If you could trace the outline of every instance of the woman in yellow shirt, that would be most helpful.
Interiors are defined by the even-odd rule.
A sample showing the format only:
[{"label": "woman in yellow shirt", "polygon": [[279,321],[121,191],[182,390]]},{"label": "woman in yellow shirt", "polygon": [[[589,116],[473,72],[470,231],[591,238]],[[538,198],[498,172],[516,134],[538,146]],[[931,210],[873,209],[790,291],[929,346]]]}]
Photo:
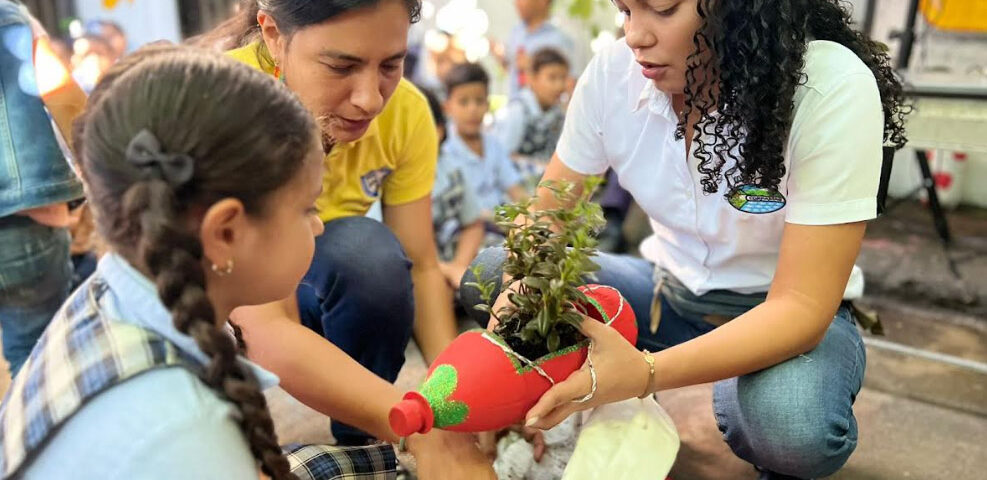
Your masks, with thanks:
[{"label": "woman in yellow shirt", "polygon": [[[238,16],[220,26],[209,38],[224,40],[230,56],[281,79],[316,117],[327,152],[323,193],[316,204],[326,232],[316,239],[315,258],[295,297],[278,303],[237,309],[231,318],[241,328],[249,357],[280,376],[282,386],[299,400],[333,418],[333,434],[341,444],[361,444],[373,438],[397,441],[387,422],[388,409],[401,398],[392,384],[404,362],[404,351],[413,329],[428,361],[456,336],[451,291],[440,269],[432,235],[430,197],[437,157],[436,131],[424,96],[402,77],[409,25],[419,17],[421,0],[246,0]],[[433,433],[408,439],[408,447],[417,457],[422,478],[488,478],[494,474],[470,437],[445,433]],[[383,203],[383,224],[363,217],[377,199]],[[263,281],[264,272],[257,272],[257,281]]]}]

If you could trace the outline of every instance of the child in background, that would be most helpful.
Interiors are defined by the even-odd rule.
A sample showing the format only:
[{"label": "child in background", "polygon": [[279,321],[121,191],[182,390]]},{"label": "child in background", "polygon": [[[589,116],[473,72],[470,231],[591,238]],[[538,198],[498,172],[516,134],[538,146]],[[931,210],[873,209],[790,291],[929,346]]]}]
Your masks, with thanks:
[{"label": "child in background", "polygon": [[521,178],[511,160],[507,151],[493,135],[484,133],[484,118],[489,110],[488,95],[489,77],[480,65],[469,63],[453,66],[444,80],[447,96],[444,106],[446,113],[453,122],[441,150],[439,163],[446,163],[448,168],[457,168],[462,172],[467,186],[476,195],[487,219],[492,218],[492,210],[506,201],[519,201],[526,197]]},{"label": "child in background", "polygon": [[235,344],[236,328],[226,321],[233,308],[272,301],[292,294],[313,259],[314,239],[324,229],[313,205],[321,193],[324,154],[315,122],[299,101],[271,77],[218,54],[173,47],[155,47],[125,58],[109,70],[95,89],[74,140],[98,230],[110,249],[93,274],[65,303],[46,330],[0,406],[0,478],[147,479],[186,478],[258,479],[258,469],[271,479],[394,478],[395,460],[391,446],[344,449],[315,446],[297,447],[286,458],[278,443],[262,389],[277,384],[277,377],[240,355],[248,346]]},{"label": "child in background", "polygon": [[[575,51],[575,46],[572,39],[550,20],[553,0],[514,0],[516,10],[521,22],[514,27],[505,46],[505,58],[509,79],[509,99],[515,99],[530,80],[528,76],[533,54],[545,48],[552,48],[566,55],[571,65]],[[566,79],[570,90],[575,86],[574,75]]]},{"label": "child in background", "polygon": [[[488,242],[483,211],[475,194],[466,184],[462,171],[449,160],[440,158],[437,164],[435,182],[432,192],[432,203],[433,225],[440,262],[440,268],[450,287],[454,290],[458,289],[463,275],[469,265],[482,247],[492,245],[494,241]],[[441,103],[432,91],[419,87],[427,99],[435,121],[440,147],[446,138],[446,118],[443,112]],[[497,240],[502,241],[502,237],[496,236]]]},{"label": "child in background", "polygon": [[534,53],[530,63],[528,87],[522,89],[517,98],[510,101],[507,106],[498,112],[494,129],[494,133],[511,154],[528,190],[532,194],[554,152],[562,131],[565,117],[561,103],[561,96],[566,92],[570,66],[564,55],[555,49],[547,48]]}]

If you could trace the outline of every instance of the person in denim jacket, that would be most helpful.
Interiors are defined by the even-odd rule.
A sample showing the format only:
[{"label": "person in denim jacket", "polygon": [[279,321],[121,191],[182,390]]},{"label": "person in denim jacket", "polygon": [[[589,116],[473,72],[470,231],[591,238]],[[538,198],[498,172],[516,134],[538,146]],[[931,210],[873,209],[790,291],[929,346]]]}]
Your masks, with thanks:
[{"label": "person in denim jacket", "polygon": [[82,186],[63,154],[44,103],[40,95],[33,59],[34,36],[30,19],[20,5],[8,0],[0,0],[0,327],[2,331],[3,354],[9,364],[11,374],[15,375],[58,308],[68,296],[72,269],[69,261],[68,202],[82,198]]}]

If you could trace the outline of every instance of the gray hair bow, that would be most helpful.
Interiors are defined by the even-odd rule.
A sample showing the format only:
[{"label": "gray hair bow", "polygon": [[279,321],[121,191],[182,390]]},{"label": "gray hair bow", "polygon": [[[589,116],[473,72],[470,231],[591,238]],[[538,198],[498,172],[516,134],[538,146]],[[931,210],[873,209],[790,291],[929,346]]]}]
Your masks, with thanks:
[{"label": "gray hair bow", "polygon": [[191,180],[194,173],[194,160],[186,154],[173,154],[163,152],[159,141],[152,132],[144,128],[133,138],[127,148],[126,159],[140,170],[146,178],[163,180],[173,188],[179,188]]}]

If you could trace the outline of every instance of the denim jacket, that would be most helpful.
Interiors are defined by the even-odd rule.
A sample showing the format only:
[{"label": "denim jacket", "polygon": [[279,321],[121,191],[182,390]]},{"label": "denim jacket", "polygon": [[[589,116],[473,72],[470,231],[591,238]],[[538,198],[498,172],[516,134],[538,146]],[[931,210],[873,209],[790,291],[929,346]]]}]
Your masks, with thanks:
[{"label": "denim jacket", "polygon": [[0,0],[0,218],[23,210],[78,199],[83,196],[82,186],[62,152],[43,102],[37,91],[33,58],[33,34],[29,21],[18,5],[8,0]]}]

